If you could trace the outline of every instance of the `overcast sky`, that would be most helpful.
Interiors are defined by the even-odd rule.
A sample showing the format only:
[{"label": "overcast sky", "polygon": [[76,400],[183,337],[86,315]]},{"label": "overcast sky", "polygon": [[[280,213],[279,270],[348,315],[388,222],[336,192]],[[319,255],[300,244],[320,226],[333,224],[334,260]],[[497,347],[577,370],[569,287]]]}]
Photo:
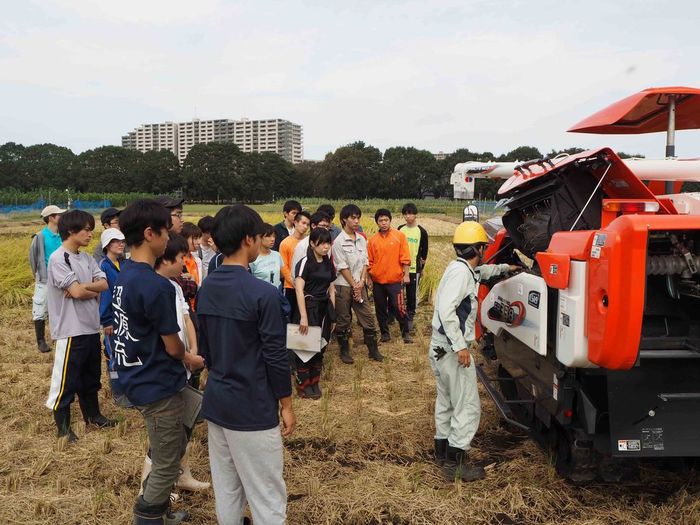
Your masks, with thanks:
[{"label": "overcast sky", "polygon": [[[319,159],[339,146],[359,139],[382,149],[399,145],[449,152],[460,147],[500,154],[520,145],[533,145],[544,151],[561,147],[610,145],[616,149],[660,157],[664,152],[665,135],[608,136],[565,133],[566,128],[614,101],[649,86],[682,85],[700,87],[700,1],[656,1],[630,0],[546,1],[453,0],[441,1],[295,1],[143,0],[102,1],[64,0],[18,1],[0,0],[0,143],[11,141],[28,144],[48,142],[71,147],[76,153],[105,144],[120,144],[120,136],[143,123],[218,118],[284,118],[303,125],[306,159]],[[677,151],[680,156],[700,156],[700,131],[677,132]]]}]

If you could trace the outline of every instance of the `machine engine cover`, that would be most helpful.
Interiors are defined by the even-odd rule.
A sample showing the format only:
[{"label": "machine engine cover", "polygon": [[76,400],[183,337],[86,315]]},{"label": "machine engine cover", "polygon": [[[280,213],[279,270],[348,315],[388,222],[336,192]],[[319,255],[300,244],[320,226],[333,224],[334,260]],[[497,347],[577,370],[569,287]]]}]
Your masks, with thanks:
[{"label": "machine engine cover", "polygon": [[547,322],[548,290],[544,279],[538,276],[523,272],[498,283],[494,286],[481,304],[481,320],[483,326],[498,336],[504,331],[510,334],[542,356],[547,356]]}]

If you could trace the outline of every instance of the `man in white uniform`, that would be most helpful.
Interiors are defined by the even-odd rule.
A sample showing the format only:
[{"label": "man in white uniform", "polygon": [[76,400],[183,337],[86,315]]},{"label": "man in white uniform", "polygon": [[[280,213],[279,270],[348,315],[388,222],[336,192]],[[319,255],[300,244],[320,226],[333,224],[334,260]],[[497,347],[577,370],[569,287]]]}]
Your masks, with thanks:
[{"label": "man in white uniform", "polygon": [[518,268],[507,264],[478,266],[482,259],[488,240],[486,233],[480,223],[469,221],[458,226],[453,237],[453,244],[458,258],[447,266],[439,285],[436,295],[429,355],[431,367],[435,375],[437,395],[435,406],[435,456],[438,463],[442,465],[445,476],[450,480],[474,481],[485,477],[484,468],[469,466],[467,456],[471,442],[478,428],[480,419],[480,406],[475,369],[471,353],[476,347],[475,327],[478,305],[477,301],[478,287],[481,278],[487,279]]}]

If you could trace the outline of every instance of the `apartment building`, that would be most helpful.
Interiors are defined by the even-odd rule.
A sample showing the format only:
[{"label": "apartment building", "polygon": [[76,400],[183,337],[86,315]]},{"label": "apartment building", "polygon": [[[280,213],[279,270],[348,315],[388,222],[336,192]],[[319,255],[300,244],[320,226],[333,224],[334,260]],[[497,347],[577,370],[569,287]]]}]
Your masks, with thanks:
[{"label": "apartment building", "polygon": [[244,118],[239,120],[222,119],[208,120],[193,119],[192,121],[177,123],[145,124],[122,137],[122,147],[136,149],[143,152],[155,149],[167,149],[173,152],[182,164],[190,150],[195,144],[214,142],[233,142],[244,152],[275,152],[290,162],[298,163],[303,161],[303,135],[301,126],[282,119],[252,120]]}]

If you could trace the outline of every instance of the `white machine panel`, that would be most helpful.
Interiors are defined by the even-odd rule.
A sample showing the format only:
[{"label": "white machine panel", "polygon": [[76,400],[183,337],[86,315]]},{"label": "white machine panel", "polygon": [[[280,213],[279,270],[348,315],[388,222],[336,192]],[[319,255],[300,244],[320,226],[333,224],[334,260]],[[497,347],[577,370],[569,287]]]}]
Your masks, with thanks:
[{"label": "white machine panel", "polygon": [[501,282],[494,286],[481,305],[481,317],[482,325],[498,336],[504,330],[544,357],[547,353],[547,308],[548,302],[547,287],[545,281],[540,277],[523,272]]},{"label": "white machine panel", "polygon": [[567,289],[560,290],[559,295],[557,330],[557,342],[556,351],[557,359],[563,364],[570,367],[592,368],[597,366],[588,361],[588,341],[585,335],[587,285],[587,262],[571,261],[569,281],[569,285]]}]

